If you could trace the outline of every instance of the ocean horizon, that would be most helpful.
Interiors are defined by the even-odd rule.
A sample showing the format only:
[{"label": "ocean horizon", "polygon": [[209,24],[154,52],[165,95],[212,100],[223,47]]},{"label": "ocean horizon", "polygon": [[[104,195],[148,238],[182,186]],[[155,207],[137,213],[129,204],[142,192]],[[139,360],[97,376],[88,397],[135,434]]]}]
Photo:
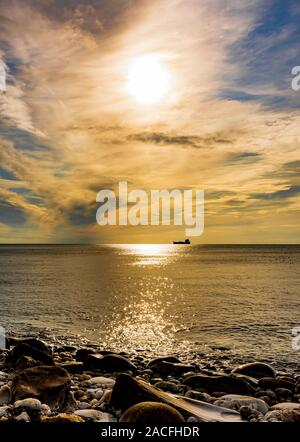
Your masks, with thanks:
[{"label": "ocean horizon", "polygon": [[0,300],[2,308],[1,325],[10,332],[28,334],[47,330],[50,336],[63,336],[67,339],[89,340],[115,350],[133,351],[140,349],[153,355],[170,354],[180,351],[188,358],[203,352],[211,353],[214,349],[223,348],[232,356],[246,360],[252,358],[292,363],[297,361],[299,355],[292,347],[292,329],[300,324],[297,312],[300,303],[297,289],[300,278],[300,245],[199,245],[189,246],[161,244],[94,245],[70,244],[47,244],[5,245],[0,246]]}]

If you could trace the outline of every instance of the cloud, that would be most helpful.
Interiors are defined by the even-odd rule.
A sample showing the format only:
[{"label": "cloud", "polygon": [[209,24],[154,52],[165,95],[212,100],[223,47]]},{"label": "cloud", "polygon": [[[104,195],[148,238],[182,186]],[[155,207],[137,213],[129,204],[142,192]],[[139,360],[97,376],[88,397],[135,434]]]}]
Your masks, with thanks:
[{"label": "cloud", "polygon": [[160,145],[171,145],[175,146],[177,145],[183,147],[204,148],[215,147],[219,144],[223,145],[226,144],[230,144],[236,140],[234,133],[218,133],[212,134],[205,136],[173,135],[166,134],[158,132],[146,132],[142,133],[132,134],[128,136],[128,141],[137,141],[145,143],[150,143]]},{"label": "cloud", "polygon": [[257,199],[273,200],[274,199],[286,199],[294,197],[300,195],[300,186],[291,186],[291,187],[271,193],[261,193],[252,195],[252,198]]},{"label": "cloud", "polygon": [[[300,205],[296,195],[299,182],[299,131],[300,117],[296,103],[298,96],[292,95],[288,82],[283,81],[283,72],[297,54],[297,29],[290,13],[280,22],[280,4],[274,0],[229,1],[217,0],[190,1],[178,0],[90,0],[85,2],[72,0],[36,0],[6,2],[0,0],[0,58],[7,75],[7,92],[0,95],[0,181],[2,206],[13,229],[9,234],[12,241],[23,233],[25,238],[54,241],[106,238],[106,234],[124,239],[124,229],[103,234],[93,222],[96,193],[103,188],[115,188],[120,180],[127,180],[132,188],[203,188],[207,195],[207,210],[208,240],[221,237],[212,226],[221,225],[236,238],[243,237],[242,223],[251,226],[265,226],[266,212],[272,206],[281,213],[279,222],[291,222]],[[126,92],[126,77],[131,62],[144,53],[158,53],[172,77],[172,86],[166,100],[152,107],[140,107]],[[277,233],[274,219],[269,219],[269,230]],[[267,16],[273,3],[275,7],[275,20]],[[156,239],[164,241],[165,233],[157,233]],[[137,239],[144,237],[140,231]]]}]

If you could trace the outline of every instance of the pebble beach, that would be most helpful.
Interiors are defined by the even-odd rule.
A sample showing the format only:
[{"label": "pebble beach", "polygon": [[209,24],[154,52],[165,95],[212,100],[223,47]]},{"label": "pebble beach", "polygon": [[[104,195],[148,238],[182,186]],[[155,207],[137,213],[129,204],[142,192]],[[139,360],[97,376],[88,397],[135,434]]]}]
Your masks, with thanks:
[{"label": "pebble beach", "polygon": [[125,352],[113,352],[95,343],[79,344],[50,339],[46,341],[45,336],[23,337],[7,337],[7,348],[0,353],[0,422],[139,422],[146,423],[207,422],[300,422],[300,365],[295,364],[285,367],[278,363],[272,364],[260,361],[231,361],[225,350],[220,349],[213,355],[197,354],[181,357],[177,354],[152,357],[138,350],[129,354]]}]

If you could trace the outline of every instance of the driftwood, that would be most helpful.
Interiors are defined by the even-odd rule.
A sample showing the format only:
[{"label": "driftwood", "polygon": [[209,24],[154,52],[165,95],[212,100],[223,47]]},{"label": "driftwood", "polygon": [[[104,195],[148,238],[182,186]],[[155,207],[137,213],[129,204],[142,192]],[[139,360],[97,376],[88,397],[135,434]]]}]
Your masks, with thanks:
[{"label": "driftwood", "polygon": [[159,402],[167,404],[173,407],[181,413],[184,418],[194,417],[201,422],[228,422],[237,421],[242,422],[240,414],[232,410],[216,406],[200,401],[173,395],[162,391],[150,385],[143,381],[134,379],[133,377],[127,374],[120,374],[117,378],[116,383],[113,389],[110,404],[115,409],[124,411],[133,405],[142,402]]}]

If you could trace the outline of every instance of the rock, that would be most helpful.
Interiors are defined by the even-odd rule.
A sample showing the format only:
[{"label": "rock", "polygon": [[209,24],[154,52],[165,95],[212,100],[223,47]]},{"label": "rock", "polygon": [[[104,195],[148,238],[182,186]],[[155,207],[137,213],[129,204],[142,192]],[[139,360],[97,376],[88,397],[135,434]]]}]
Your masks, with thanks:
[{"label": "rock", "polygon": [[49,406],[46,404],[42,404],[41,409],[41,414],[45,416],[49,416],[51,414],[51,410]]},{"label": "rock", "polygon": [[258,387],[264,389],[274,390],[278,388],[285,388],[294,391],[295,387],[295,386],[292,382],[285,380],[277,378],[269,377],[262,377],[258,382]]},{"label": "rock", "polygon": [[151,368],[153,367],[161,362],[179,363],[180,363],[180,360],[178,358],[171,356],[166,356],[164,357],[160,357],[153,359],[148,363],[147,368],[153,369]]},{"label": "rock", "polygon": [[188,372],[187,372],[182,375],[182,379],[186,379],[188,377],[192,376],[196,374],[195,371],[190,371]]},{"label": "rock", "polygon": [[174,394],[178,394],[182,393],[182,388],[179,386],[171,382],[166,381],[162,381],[154,384],[155,387],[160,389],[164,391],[168,391]]},{"label": "rock", "polygon": [[253,377],[257,379],[258,379],[266,377],[275,377],[276,373],[274,368],[270,365],[265,363],[258,362],[254,362],[252,363],[247,363],[235,368],[231,373],[237,373]]},{"label": "rock", "polygon": [[113,387],[115,384],[115,380],[111,378],[99,376],[100,377],[96,377],[92,378],[88,381],[90,385],[100,387],[103,389],[109,388],[113,388]]},{"label": "rock", "polygon": [[287,381],[293,384],[294,385],[296,385],[296,380],[292,377],[294,376],[288,375],[279,375],[281,376],[277,376],[276,379],[284,381]]},{"label": "rock", "polygon": [[96,399],[92,399],[90,402],[90,408],[96,408],[99,404],[98,400]]},{"label": "rock", "polygon": [[99,400],[99,405],[106,403],[109,403],[111,399],[112,391],[113,390],[105,390],[102,395],[100,399]]},{"label": "rock", "polygon": [[242,418],[247,420],[251,422],[256,421],[261,417],[264,415],[256,410],[255,411],[252,407],[246,406],[245,405],[239,408],[239,410],[240,414]]},{"label": "rock", "polygon": [[66,345],[64,346],[55,348],[55,352],[60,353],[68,352],[71,353],[75,352],[78,349],[75,347],[70,345]]},{"label": "rock", "polygon": [[11,337],[6,336],[6,345],[5,345],[7,349],[9,349],[13,346],[17,344],[19,340],[17,338]]},{"label": "rock", "polygon": [[279,410],[274,410],[267,413],[265,417],[267,421],[272,422],[300,422],[300,410],[298,409],[277,409]]},{"label": "rock", "polygon": [[258,385],[259,380],[255,378],[250,376],[244,375],[237,373],[231,373],[231,377],[235,377],[235,378],[244,380],[245,381],[249,384],[254,388],[256,389]]},{"label": "rock", "polygon": [[51,350],[41,341],[31,338],[33,339],[26,339],[18,342],[9,353],[6,359],[6,363],[8,367],[16,368],[18,362],[20,358],[24,357],[28,357],[32,359],[27,360],[23,360],[23,362],[19,362],[19,365],[22,365],[22,363],[30,361],[31,365],[35,361],[36,364],[54,365]]},{"label": "rock", "polygon": [[42,341],[38,339],[34,338],[24,338],[26,339],[19,340],[13,345],[17,346],[19,344],[25,344],[30,346],[42,352],[52,355],[52,351],[50,347],[48,346]]},{"label": "rock", "polygon": [[79,402],[78,407],[78,409],[82,410],[86,409],[90,409],[91,407],[89,403],[87,402]]},{"label": "rock", "polygon": [[127,374],[121,374],[116,378],[116,383],[112,391],[111,397],[109,405],[113,407],[116,410],[122,410],[123,412],[132,406],[141,402],[158,402],[166,404],[174,408],[187,420],[191,415],[199,421],[240,421],[241,419],[239,414],[230,410],[214,406],[206,403],[193,400],[188,398],[170,395],[152,386],[141,380],[137,380]]},{"label": "rock", "polygon": [[140,373],[141,375],[149,377],[153,376],[153,370],[148,368],[143,370]]},{"label": "rock", "polygon": [[81,423],[85,422],[85,420],[79,416],[72,414],[61,413],[57,415],[49,417],[44,417],[40,420],[43,422],[62,422],[69,423],[67,422],[76,423]]},{"label": "rock", "polygon": [[235,395],[226,395],[220,398],[214,402],[214,405],[231,409],[235,410],[239,410],[242,406],[246,406],[254,410],[263,414],[267,413],[269,409],[268,405],[262,400],[249,396]]},{"label": "rock", "polygon": [[38,413],[42,411],[41,410],[42,404],[41,403],[38,399],[28,398],[27,399],[19,400],[14,403],[13,408],[15,411],[19,411],[34,412]]},{"label": "rock", "polygon": [[104,413],[98,410],[90,409],[86,410],[77,410],[73,413],[77,416],[79,416],[82,418],[86,421],[101,422],[108,422],[109,417],[107,413]]},{"label": "rock", "polygon": [[69,373],[71,374],[82,373],[85,369],[83,362],[79,362],[69,361],[71,362],[67,362],[56,365],[64,369]]},{"label": "rock", "polygon": [[95,354],[95,350],[94,350],[90,348],[86,348],[82,349],[78,349],[75,356],[75,359],[78,361],[84,362],[87,356],[91,354]]},{"label": "rock", "polygon": [[112,373],[114,372],[131,371],[136,371],[137,367],[126,358],[123,356],[111,354],[103,355],[105,356],[99,355],[89,354],[85,359],[84,363],[87,368],[93,370],[100,370]]},{"label": "rock", "polygon": [[207,392],[211,393],[215,391],[221,391],[226,393],[239,394],[247,394],[252,393],[252,388],[245,380],[225,375],[215,376],[199,375],[195,375],[187,378],[183,380],[183,384],[188,386],[193,389],[197,389],[201,388],[206,390]]},{"label": "rock", "polygon": [[300,403],[287,402],[284,402],[273,405],[270,409],[271,410],[285,410],[283,409],[297,410],[299,409],[300,411]]},{"label": "rock", "polygon": [[83,390],[79,389],[75,391],[74,394],[75,399],[78,399],[85,395],[85,392]]},{"label": "rock", "polygon": [[281,401],[287,401],[292,399],[293,397],[293,392],[291,390],[284,388],[277,388],[275,391],[276,394],[278,399]]},{"label": "rock", "polygon": [[26,412],[22,412],[21,414],[16,417],[15,416],[15,421],[22,422],[30,422],[30,418],[28,414]]},{"label": "rock", "polygon": [[180,363],[174,363],[166,361],[160,361],[155,364],[152,365],[151,368],[154,372],[164,376],[170,375],[181,376],[181,375],[194,369],[195,368],[194,366]]},{"label": "rock", "polygon": [[120,419],[120,422],[125,423],[137,423],[156,424],[175,423],[184,422],[183,416],[174,408],[166,404],[155,402],[142,402],[132,406],[124,412]]},{"label": "rock", "polygon": [[89,375],[85,373],[81,374],[80,374],[77,376],[78,380],[83,381],[85,381],[90,379],[94,376]]},{"label": "rock", "polygon": [[18,358],[14,365],[15,370],[21,371],[27,368],[29,368],[34,367],[38,365],[42,365],[42,363],[33,359],[32,357],[23,355],[19,358]]},{"label": "rock", "polygon": [[14,401],[26,398],[34,398],[38,399],[43,403],[49,405],[52,410],[63,410],[69,406],[70,396],[71,379],[68,373],[63,369],[59,367],[47,366],[40,366],[32,368],[26,369],[14,377],[12,388],[12,396]]},{"label": "rock", "polygon": [[11,390],[9,386],[7,385],[3,385],[0,389],[0,406],[6,405],[9,404],[11,397]]},{"label": "rock", "polygon": [[1,407],[0,408],[0,418],[6,415],[10,409],[10,407],[8,406],[3,406]]},{"label": "rock", "polygon": [[201,401],[208,402],[211,400],[211,396],[209,394],[200,392],[198,391],[192,390],[190,390],[186,392],[185,397],[192,398],[190,399],[195,399]]},{"label": "rock", "polygon": [[271,390],[265,390],[267,391],[260,390],[255,393],[255,397],[259,398],[263,396],[267,396],[271,402],[276,402],[277,398],[276,394]]},{"label": "rock", "polygon": [[86,393],[88,396],[90,398],[99,400],[102,396],[103,394],[103,390],[100,388],[96,389],[92,388],[93,389],[87,389]]}]

